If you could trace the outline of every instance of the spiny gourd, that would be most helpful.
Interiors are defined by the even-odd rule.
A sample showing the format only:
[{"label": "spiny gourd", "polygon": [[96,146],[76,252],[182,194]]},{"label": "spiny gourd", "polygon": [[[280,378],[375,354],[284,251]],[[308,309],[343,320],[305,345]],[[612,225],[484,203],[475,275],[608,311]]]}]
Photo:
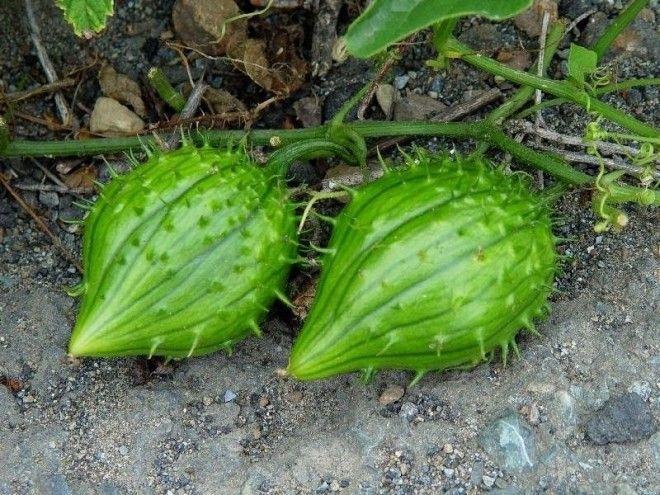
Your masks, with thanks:
[{"label": "spiny gourd", "polygon": [[257,167],[243,150],[219,150],[206,146],[198,148],[186,143],[181,149],[167,153],[157,153],[126,175],[116,177],[103,190],[85,221],[83,248],[84,277],[82,283],[83,298],[78,318],[70,340],[69,353],[75,356],[96,356],[155,355],[179,358],[226,349],[252,332],[259,334],[258,324],[275,298],[281,294],[297,250],[294,207],[288,202],[286,189],[279,175],[271,169]]},{"label": "spiny gourd", "polygon": [[368,378],[375,370],[386,368],[415,370],[419,379],[427,371],[476,365],[499,347],[505,359],[510,345],[517,351],[515,336],[521,327],[534,331],[533,320],[545,313],[557,262],[548,205],[531,193],[524,177],[519,174],[506,175],[477,158],[457,160],[421,155],[415,160],[417,164],[402,171],[388,171],[383,178],[354,192],[351,202],[338,217],[325,257],[315,299],[291,355],[287,373],[305,381],[362,369]]}]

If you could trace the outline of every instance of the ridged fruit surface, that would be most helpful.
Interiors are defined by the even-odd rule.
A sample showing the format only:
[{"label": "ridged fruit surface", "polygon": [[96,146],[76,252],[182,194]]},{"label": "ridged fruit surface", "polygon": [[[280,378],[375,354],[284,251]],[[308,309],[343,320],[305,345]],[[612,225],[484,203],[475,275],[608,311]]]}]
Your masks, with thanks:
[{"label": "ridged fruit surface", "polygon": [[280,177],[252,163],[244,152],[219,150],[209,147],[197,148],[187,145],[176,151],[155,155],[127,175],[116,178],[104,188],[85,222],[83,249],[84,272],[82,305],[69,345],[70,354],[77,356],[157,355],[171,357],[185,357],[228,348],[251,332],[258,333],[258,323],[283,286],[296,251],[295,215]]},{"label": "ridged fruit surface", "polygon": [[533,319],[544,314],[556,267],[555,247],[548,207],[531,193],[524,178],[519,175],[505,175],[476,159],[453,161],[421,155],[417,164],[401,172],[390,171],[381,179],[357,191],[351,202],[339,216],[324,260],[315,300],[293,349],[287,372],[298,379],[317,379],[341,373],[362,370],[368,375],[376,369],[389,368],[415,370],[419,373],[473,365],[487,358],[492,350],[501,348],[505,356],[517,333],[523,326],[533,330]]}]

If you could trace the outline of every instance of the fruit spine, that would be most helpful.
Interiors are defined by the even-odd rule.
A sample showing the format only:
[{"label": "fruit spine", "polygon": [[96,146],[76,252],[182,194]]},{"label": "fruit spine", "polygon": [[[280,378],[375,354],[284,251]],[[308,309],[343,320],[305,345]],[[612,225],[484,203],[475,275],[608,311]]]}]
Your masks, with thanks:
[{"label": "fruit spine", "polygon": [[258,168],[243,151],[219,150],[206,146],[199,149],[187,144],[177,151],[155,155],[125,176],[117,177],[104,188],[86,220],[83,245],[83,300],[68,350],[74,356],[158,355],[179,358],[227,349],[251,332],[259,333],[258,324],[275,298],[281,293],[296,252],[295,215],[280,177],[269,168]]},{"label": "fruit spine", "polygon": [[417,159],[418,164],[403,171],[390,171],[381,179],[355,192],[351,202],[339,216],[325,256],[315,300],[293,349],[288,368],[289,374],[304,381],[362,369],[368,377],[376,369],[391,368],[416,370],[419,378],[427,371],[475,365],[499,347],[505,359],[510,346],[517,350],[514,338],[521,326],[533,331],[533,319],[544,314],[556,267],[555,244],[547,205],[533,196],[521,174],[505,175],[478,159],[451,160],[420,155]]}]

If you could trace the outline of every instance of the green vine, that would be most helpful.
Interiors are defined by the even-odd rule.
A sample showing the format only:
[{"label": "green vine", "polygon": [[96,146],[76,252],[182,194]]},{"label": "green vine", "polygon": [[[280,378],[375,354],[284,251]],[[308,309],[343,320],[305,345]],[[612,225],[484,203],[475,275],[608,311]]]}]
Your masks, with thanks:
[{"label": "green vine", "polygon": [[[280,169],[290,160],[301,157],[337,156],[350,163],[366,166],[367,140],[374,138],[440,136],[475,140],[481,143],[480,152],[490,145],[504,151],[531,168],[544,171],[566,184],[591,188],[595,191],[594,204],[597,211],[607,224],[603,228],[617,224],[612,204],[627,202],[660,205],[660,194],[649,186],[652,181],[651,166],[659,158],[654,146],[660,144],[660,130],[600,100],[599,95],[634,87],[659,84],[659,78],[648,78],[612,83],[608,74],[594,69],[592,64],[579,65],[578,55],[595,57],[600,61],[610,45],[647,2],[643,0],[634,0],[612,23],[590,51],[581,47],[575,48],[579,80],[555,80],[537,74],[536,66],[527,72],[515,70],[473,50],[451,36],[457,19],[445,20],[435,27],[435,40],[440,57],[460,59],[492,75],[502,77],[522,87],[481,121],[473,122],[386,122],[376,121],[344,122],[348,113],[364,96],[366,87],[351,98],[330,123],[315,128],[286,130],[224,130],[190,131],[190,138],[196,142],[219,145],[244,139],[252,145],[268,145],[275,149],[270,160],[270,166]],[[499,126],[502,122],[525,106],[537,89],[556,97],[521,112],[517,116],[526,116],[538,110],[562,103],[573,103],[596,115],[598,119],[606,119],[622,127],[626,132],[605,131],[596,123],[588,129],[587,140],[608,139],[615,141],[632,140],[642,143],[640,153],[630,158],[650,172],[640,178],[642,187],[620,183],[621,173],[605,174],[601,161],[600,173],[595,177],[574,168],[554,154],[536,151],[508,136]],[[132,137],[93,139],[77,141],[50,141],[10,140],[6,124],[0,120],[0,157],[94,155],[134,151],[157,144],[156,136],[146,135]],[[565,24],[555,21],[548,31],[541,74],[545,73],[565,33]],[[175,109],[179,109],[183,100],[160,74],[152,71],[150,80],[160,95]],[[590,77],[588,85],[584,80],[585,74]]]}]

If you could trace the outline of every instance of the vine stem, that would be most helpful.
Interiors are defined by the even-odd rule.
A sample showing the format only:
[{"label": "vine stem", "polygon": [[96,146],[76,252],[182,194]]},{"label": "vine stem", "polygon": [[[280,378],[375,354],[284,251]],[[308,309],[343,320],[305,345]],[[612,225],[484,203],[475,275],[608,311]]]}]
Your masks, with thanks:
[{"label": "vine stem", "polygon": [[[515,158],[537,169],[542,170],[567,183],[578,186],[593,185],[594,177],[568,166],[560,157],[533,150],[511,138],[489,120],[482,120],[477,122],[391,122],[369,121],[355,122],[343,124],[346,128],[364,139],[409,136],[439,136],[469,138],[487,142],[509,153]],[[49,142],[13,141],[1,152],[0,156],[57,156],[108,153],[139,149],[153,143],[154,137],[135,138],[97,139],[75,142]],[[321,126],[317,128],[285,130],[256,130],[248,131],[234,130],[224,131],[216,130],[203,132],[197,131],[191,132],[190,139],[196,142],[205,142],[216,145],[221,145],[246,139],[253,145],[262,145],[277,142],[278,146],[304,141],[298,145],[306,149],[303,153],[309,153],[309,146],[317,146],[319,142],[325,142],[324,146],[336,147],[328,143],[326,138],[328,126]],[[660,205],[660,195],[655,191],[643,189],[632,186],[611,184],[612,200],[625,201],[640,201],[643,194],[652,195],[651,203]],[[276,160],[281,163],[283,155]],[[329,147],[324,154],[330,153]]]},{"label": "vine stem", "polygon": [[601,36],[592,47],[592,51],[596,52],[598,61],[600,61],[607,51],[613,42],[618,36],[633,20],[649,1],[647,0],[634,0],[631,4],[618,15],[608,26]]},{"label": "vine stem", "polygon": [[[595,89],[592,93],[596,96],[609,93],[622,91],[628,89],[647,86],[660,85],[660,78],[641,78],[639,79],[632,79],[616,83],[612,83]],[[554,98],[532,106],[522,111],[516,115],[516,118],[524,118],[540,110],[559,105],[567,102],[567,100],[560,98]]]},{"label": "vine stem", "polygon": [[490,58],[474,52],[468,47],[452,37],[443,48],[446,53],[459,57],[474,66],[491,74],[500,76],[512,82],[522,85],[531,87],[578,104],[590,112],[595,112],[629,130],[644,137],[654,137],[660,134],[659,130],[634,118],[586,93],[567,81],[556,81],[513,69]]}]

